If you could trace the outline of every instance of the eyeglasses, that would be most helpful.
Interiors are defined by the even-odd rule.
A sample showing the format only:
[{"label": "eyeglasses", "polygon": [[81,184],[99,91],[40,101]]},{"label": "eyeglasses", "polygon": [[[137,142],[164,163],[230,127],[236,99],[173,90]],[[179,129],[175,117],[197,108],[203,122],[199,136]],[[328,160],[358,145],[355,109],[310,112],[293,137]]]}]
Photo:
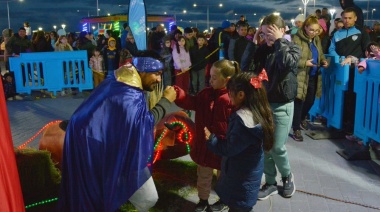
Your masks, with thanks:
[{"label": "eyeglasses", "polygon": [[320,33],[320,30],[319,29],[315,30],[313,29],[309,29],[311,30],[307,30],[308,32],[312,34],[316,34]]}]

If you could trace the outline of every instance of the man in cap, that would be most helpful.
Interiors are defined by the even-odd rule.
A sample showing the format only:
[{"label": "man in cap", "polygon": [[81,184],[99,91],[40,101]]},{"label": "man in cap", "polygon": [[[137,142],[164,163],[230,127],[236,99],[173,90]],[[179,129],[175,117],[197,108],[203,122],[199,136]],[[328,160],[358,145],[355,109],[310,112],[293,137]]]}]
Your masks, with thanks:
[{"label": "man in cap", "polygon": [[186,45],[188,50],[190,50],[196,46],[197,46],[197,39],[194,35],[193,29],[189,27],[186,27],[184,30],[184,36],[186,41],[185,45]]},{"label": "man in cap", "polygon": [[151,51],[145,51],[140,53],[133,58],[133,64],[127,64],[114,71],[114,75],[107,77],[78,108],[72,116],[67,127],[63,153],[61,190],[59,197],[58,207],[59,211],[117,211],[120,206],[129,200],[134,205],[138,211],[145,211],[154,206],[158,199],[157,192],[151,174],[154,140],[154,125],[165,115],[176,96],[174,88],[169,86],[165,89],[163,96],[153,109],[148,110],[144,91],[153,91],[155,87],[161,80],[163,65],[156,53]]},{"label": "man in cap", "polygon": [[229,35],[231,23],[229,21],[225,20],[224,22],[223,20],[221,27],[218,27],[209,40],[209,48],[210,52],[212,52],[220,46],[223,53],[224,54],[220,54],[220,50],[210,56],[209,63],[212,64],[222,58],[219,58],[223,55],[224,59],[229,59],[228,54],[228,50],[230,39],[230,35]]}]

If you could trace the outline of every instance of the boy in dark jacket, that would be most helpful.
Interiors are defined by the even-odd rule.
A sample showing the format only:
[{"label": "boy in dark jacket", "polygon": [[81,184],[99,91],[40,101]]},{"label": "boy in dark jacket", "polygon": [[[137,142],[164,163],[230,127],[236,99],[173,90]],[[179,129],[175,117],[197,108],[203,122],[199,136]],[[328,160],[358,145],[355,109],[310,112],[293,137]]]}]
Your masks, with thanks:
[{"label": "boy in dark jacket", "polygon": [[108,75],[113,75],[114,69],[115,71],[118,67],[119,63],[119,54],[116,47],[116,41],[114,38],[110,37],[108,41],[108,47],[104,52],[105,69],[107,70]]},{"label": "boy in dark jacket", "polygon": [[191,49],[190,50],[191,63],[193,64],[193,68],[192,68],[190,73],[191,75],[191,80],[192,86],[194,93],[197,93],[205,88],[205,69],[208,62],[208,58],[205,58],[209,55],[209,50],[206,45],[206,40],[204,35],[199,35],[197,39],[197,43],[198,45]]},{"label": "boy in dark jacket", "polygon": [[21,96],[17,95],[15,86],[13,78],[13,74],[8,72],[9,73],[4,74],[3,80],[3,84],[5,96],[6,100],[10,101],[15,100],[21,100],[23,99]]}]

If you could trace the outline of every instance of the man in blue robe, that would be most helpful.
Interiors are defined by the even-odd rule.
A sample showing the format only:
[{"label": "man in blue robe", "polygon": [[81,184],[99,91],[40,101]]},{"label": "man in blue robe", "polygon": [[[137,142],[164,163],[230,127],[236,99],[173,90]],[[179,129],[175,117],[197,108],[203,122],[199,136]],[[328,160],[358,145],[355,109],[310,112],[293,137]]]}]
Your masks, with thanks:
[{"label": "man in blue robe", "polygon": [[130,64],[121,67],[99,85],[74,113],[68,125],[66,132],[63,154],[62,182],[58,205],[59,211],[116,211],[123,204],[129,200],[139,211],[145,211],[154,206],[158,199],[157,192],[151,174],[151,170],[154,139],[154,124],[162,118],[176,97],[175,89],[169,86],[164,90],[163,96],[153,109],[148,110],[144,91],[153,91],[155,87],[161,80],[163,64],[154,53],[146,51],[139,56],[133,59],[134,65]]}]

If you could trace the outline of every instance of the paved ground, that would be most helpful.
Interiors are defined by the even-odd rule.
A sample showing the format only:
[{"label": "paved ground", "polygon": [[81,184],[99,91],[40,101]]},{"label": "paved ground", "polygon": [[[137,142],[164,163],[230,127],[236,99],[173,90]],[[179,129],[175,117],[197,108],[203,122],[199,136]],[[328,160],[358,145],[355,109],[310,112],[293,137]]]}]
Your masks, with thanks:
[{"label": "paved ground", "polygon": [[[303,191],[341,200],[380,208],[380,167],[371,160],[359,161],[347,161],[335,152],[338,148],[353,145],[344,139],[338,140],[313,140],[304,134],[305,142],[296,142],[290,137],[287,144],[292,170],[294,174],[297,191],[293,197],[289,199],[284,198],[279,195],[274,196],[265,201],[259,201],[255,207],[255,211],[274,211],[278,212],[311,211],[332,211],[330,212],[343,211],[361,212],[368,211],[379,211],[380,209],[372,209],[354,204],[345,203],[333,200],[323,197],[314,196],[306,194]],[[14,146],[18,146],[24,143],[44,126],[51,121],[69,119],[71,115],[84,99],[82,98],[76,99],[72,97],[59,97],[55,99],[45,98],[32,101],[15,101],[7,102],[8,109],[11,125]],[[186,198],[195,203],[199,200],[195,193]],[[38,137],[37,140],[30,143],[29,147],[38,147]],[[212,203],[216,200],[216,196],[213,194],[210,201]],[[183,211],[192,211],[192,208],[184,208]],[[173,106],[172,110],[175,111],[180,108]],[[183,157],[184,160],[189,160],[189,157]],[[277,184],[282,185],[279,179]]]}]

